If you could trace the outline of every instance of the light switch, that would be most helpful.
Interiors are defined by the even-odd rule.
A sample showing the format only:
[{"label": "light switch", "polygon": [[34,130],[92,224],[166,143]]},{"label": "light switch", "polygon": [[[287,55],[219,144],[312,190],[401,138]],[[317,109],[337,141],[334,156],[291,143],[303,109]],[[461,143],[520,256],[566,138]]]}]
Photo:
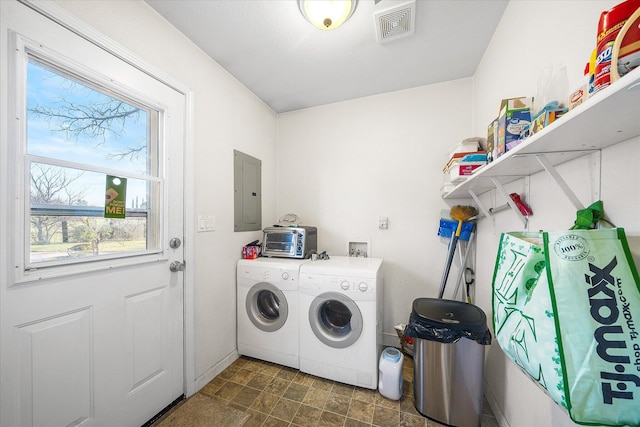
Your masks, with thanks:
[{"label": "light switch", "polygon": [[212,215],[198,215],[198,223],[197,232],[204,232],[215,231],[216,221],[216,217]]}]

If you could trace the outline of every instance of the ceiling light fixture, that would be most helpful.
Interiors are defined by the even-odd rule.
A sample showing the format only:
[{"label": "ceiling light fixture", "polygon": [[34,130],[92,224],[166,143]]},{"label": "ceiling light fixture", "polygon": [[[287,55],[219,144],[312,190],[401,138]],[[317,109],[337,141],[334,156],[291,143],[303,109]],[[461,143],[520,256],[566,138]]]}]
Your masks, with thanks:
[{"label": "ceiling light fixture", "polygon": [[332,30],[340,26],[350,18],[356,8],[357,0],[298,0],[298,6],[303,16],[314,26],[322,30]]}]

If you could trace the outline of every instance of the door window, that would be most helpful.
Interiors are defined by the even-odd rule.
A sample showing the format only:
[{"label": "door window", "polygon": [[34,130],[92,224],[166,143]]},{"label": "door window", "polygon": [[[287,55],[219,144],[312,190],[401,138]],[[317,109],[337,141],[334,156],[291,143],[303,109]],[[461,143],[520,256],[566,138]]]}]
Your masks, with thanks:
[{"label": "door window", "polygon": [[[26,221],[25,226],[26,269],[143,254],[160,250],[159,221],[160,186],[158,152],[158,111],[141,103],[128,94],[98,84],[88,78],[29,52],[26,67],[26,129],[25,174],[28,180],[25,184]],[[106,180],[115,177],[124,183],[123,218],[111,217],[104,207],[109,194]]]}]

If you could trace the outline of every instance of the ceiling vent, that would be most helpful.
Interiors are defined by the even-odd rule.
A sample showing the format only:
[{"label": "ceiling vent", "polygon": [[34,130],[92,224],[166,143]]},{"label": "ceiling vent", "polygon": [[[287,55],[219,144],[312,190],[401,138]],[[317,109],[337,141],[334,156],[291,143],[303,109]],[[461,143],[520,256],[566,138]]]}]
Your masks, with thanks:
[{"label": "ceiling vent", "polygon": [[383,11],[377,12],[374,15],[375,19],[376,33],[378,43],[384,43],[414,34],[415,16],[415,0]]}]

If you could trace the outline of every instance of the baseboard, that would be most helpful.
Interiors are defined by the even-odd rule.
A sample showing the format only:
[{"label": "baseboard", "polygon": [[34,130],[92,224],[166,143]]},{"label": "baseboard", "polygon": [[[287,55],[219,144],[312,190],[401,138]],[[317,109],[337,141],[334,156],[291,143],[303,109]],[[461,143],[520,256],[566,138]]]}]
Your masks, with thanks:
[{"label": "baseboard", "polygon": [[235,361],[239,358],[239,353],[235,349],[221,360],[208,369],[202,374],[196,378],[195,382],[195,386],[196,392],[198,391],[211,381],[214,378],[223,371]]},{"label": "baseboard", "polygon": [[384,347],[393,347],[400,348],[401,344],[398,336],[397,333],[383,333],[382,336],[382,343]]},{"label": "baseboard", "polygon": [[490,387],[487,381],[483,377],[483,385],[484,391],[483,393],[488,402],[490,407],[497,422],[500,427],[510,427],[510,426],[501,408],[498,404],[497,400]]}]

